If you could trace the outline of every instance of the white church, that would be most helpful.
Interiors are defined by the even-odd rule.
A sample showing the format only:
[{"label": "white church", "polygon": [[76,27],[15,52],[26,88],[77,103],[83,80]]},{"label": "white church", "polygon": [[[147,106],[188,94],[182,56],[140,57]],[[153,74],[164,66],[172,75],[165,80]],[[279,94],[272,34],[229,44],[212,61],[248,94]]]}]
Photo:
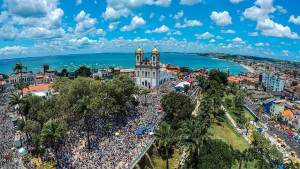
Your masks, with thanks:
[{"label": "white church", "polygon": [[160,62],[160,54],[156,47],[155,47],[151,53],[151,61],[146,58],[144,58],[144,53],[141,48],[138,49],[135,54],[135,81],[137,85],[141,88],[145,88],[145,87],[149,88],[153,88],[157,87],[165,82],[170,81],[172,76],[172,72],[168,70],[164,67],[166,66]]}]

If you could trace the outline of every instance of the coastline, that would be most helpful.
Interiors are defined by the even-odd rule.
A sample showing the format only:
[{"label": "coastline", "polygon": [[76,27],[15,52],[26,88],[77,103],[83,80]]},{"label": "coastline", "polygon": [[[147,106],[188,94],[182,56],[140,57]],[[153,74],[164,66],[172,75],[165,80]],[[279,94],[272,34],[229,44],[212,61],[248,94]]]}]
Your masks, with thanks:
[{"label": "coastline", "polygon": [[254,73],[254,69],[250,67],[243,64],[239,64],[250,72],[253,73]]}]

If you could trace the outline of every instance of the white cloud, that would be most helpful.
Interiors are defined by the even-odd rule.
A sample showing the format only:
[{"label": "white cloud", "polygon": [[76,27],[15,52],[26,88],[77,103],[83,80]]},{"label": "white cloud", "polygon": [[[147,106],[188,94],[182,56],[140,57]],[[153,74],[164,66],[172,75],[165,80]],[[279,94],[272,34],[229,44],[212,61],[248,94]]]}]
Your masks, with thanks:
[{"label": "white cloud", "polygon": [[163,16],[162,14],[159,19],[160,22],[162,22],[165,18],[164,14]]},{"label": "white cloud", "polygon": [[208,42],[213,43],[216,41],[213,39],[212,39]]},{"label": "white cloud", "polygon": [[245,41],[242,40],[242,38],[237,37],[231,40],[233,41],[231,42],[241,44],[245,44]]},{"label": "white cloud", "polygon": [[116,22],[110,22],[108,27],[109,31],[112,31],[116,29],[118,24],[121,22],[118,21]]},{"label": "white cloud", "polygon": [[[167,35],[172,35],[172,33],[170,32],[168,32]],[[151,34],[151,31],[150,32]]]},{"label": "white cloud", "polygon": [[1,36],[2,40],[7,41],[11,41],[16,39],[17,37],[18,31],[17,27],[16,29],[13,25],[4,25],[4,26],[0,28],[0,38]]},{"label": "white cloud", "polygon": [[[272,20],[271,20],[269,15],[270,13],[274,13],[277,9],[273,7],[273,1],[275,0],[256,0],[255,5],[251,7],[246,9],[243,13],[244,17],[257,22],[256,30],[260,30],[262,35],[265,36],[282,37],[286,37],[294,39],[298,39],[300,38],[297,33],[291,31],[290,27],[281,25],[281,24],[276,23]],[[278,9],[281,10],[283,9]]]},{"label": "white cloud", "polygon": [[28,48],[29,47],[17,46],[13,46],[11,47],[7,46],[3,48],[0,48],[0,55],[15,55],[24,53]]},{"label": "white cloud", "polygon": [[270,44],[269,43],[265,43],[259,42],[261,43],[256,43],[255,46],[260,46],[258,47],[266,46],[270,46]]},{"label": "white cloud", "polygon": [[258,36],[258,33],[256,32],[249,32],[248,35],[251,36]]},{"label": "white cloud", "polygon": [[16,15],[22,17],[39,17],[47,15],[50,12],[56,9],[56,8],[58,4],[58,0],[3,0],[4,3],[7,7],[10,14]]},{"label": "white cloud", "polygon": [[187,20],[185,17],[184,22],[184,24],[182,25],[178,22],[175,24],[175,28],[184,28],[188,27],[201,26],[203,25],[203,23],[197,20]]},{"label": "white cloud", "polygon": [[62,38],[65,34],[65,30],[61,28],[55,29],[47,29],[43,27],[25,27],[27,28],[23,28],[22,32],[20,33],[20,37],[23,38],[33,40],[44,40],[58,38]]},{"label": "white cloud", "polygon": [[213,37],[214,37],[214,35],[208,32],[206,32],[202,34],[197,34],[193,35],[196,36],[196,39],[209,39]]},{"label": "white cloud", "polygon": [[106,0],[107,2],[107,6],[105,12],[102,13],[102,17],[106,20],[117,20],[121,17],[126,17],[126,18],[131,14],[133,13],[132,10],[137,8],[141,8],[144,5],[156,5],[160,6],[167,7],[171,4],[171,0]]},{"label": "white cloud", "polygon": [[149,18],[153,18],[154,14],[152,11],[149,16]]},{"label": "white cloud", "polygon": [[102,12],[102,17],[106,20],[116,20],[120,18],[122,16],[127,18],[132,12],[128,9],[127,8],[123,9],[115,10],[114,8],[108,7],[107,7],[105,12],[103,14]]},{"label": "white cloud", "polygon": [[127,25],[121,28],[120,31],[131,31],[135,29],[141,28],[142,26],[146,24],[146,22],[143,18],[138,16],[134,16],[131,21],[131,24],[129,25]]},{"label": "white cloud", "polygon": [[202,0],[181,0],[180,3],[182,5],[192,5],[202,2]]},{"label": "white cloud", "polygon": [[235,34],[236,32],[236,31],[229,29],[227,30],[221,30],[221,33],[228,34]]},{"label": "white cloud", "polygon": [[94,34],[101,36],[106,36],[106,32],[102,29],[97,29],[96,33]]},{"label": "white cloud", "polygon": [[278,5],[275,7],[279,10],[278,11],[284,14],[288,13],[287,12],[287,10],[282,7],[283,6]]},{"label": "white cloud", "polygon": [[257,30],[261,30],[262,31],[261,34],[265,36],[282,37],[286,37],[294,39],[300,39],[300,38],[297,33],[293,32],[291,32],[290,28],[287,26],[284,27],[283,25],[276,23],[273,21],[269,19],[264,19],[266,20],[259,20],[256,27]]},{"label": "white cloud", "polygon": [[221,12],[217,13],[219,12],[213,11],[211,15],[210,14],[210,18],[217,24],[215,25],[222,26],[228,26],[226,25],[232,24],[231,18],[228,12],[227,11]]},{"label": "white cloud", "polygon": [[242,1],[245,1],[243,0],[230,0],[231,3],[236,3],[236,4]]},{"label": "white cloud", "polygon": [[147,30],[144,32],[148,34],[153,33],[164,33],[169,31],[170,30],[167,26],[163,25],[159,28],[157,28],[151,31],[152,30]]},{"label": "white cloud", "polygon": [[289,51],[287,50],[282,50],[282,54],[285,56],[289,56]]},{"label": "white cloud", "polygon": [[8,19],[8,12],[6,11],[1,11],[0,19],[0,23],[6,22]]},{"label": "white cloud", "polygon": [[291,22],[295,24],[300,24],[300,16],[297,16],[296,19],[294,15],[291,15],[288,22]]},{"label": "white cloud", "polygon": [[172,34],[176,35],[181,35],[183,34],[179,31],[177,31]]},{"label": "white cloud", "polygon": [[76,0],[76,5],[80,5],[82,2],[82,0]]},{"label": "white cloud", "polygon": [[177,20],[181,18],[184,14],[183,10],[182,10],[175,15],[174,16],[173,18]]},{"label": "white cloud", "polygon": [[97,23],[97,19],[95,18],[90,18],[90,14],[84,13],[86,12],[82,10],[75,18],[74,20],[77,22],[75,29],[75,34],[82,37],[83,36],[87,34],[93,35],[96,31],[96,29],[95,24]]},{"label": "white cloud", "polygon": [[225,39],[223,37],[219,36],[217,36],[216,39]]}]

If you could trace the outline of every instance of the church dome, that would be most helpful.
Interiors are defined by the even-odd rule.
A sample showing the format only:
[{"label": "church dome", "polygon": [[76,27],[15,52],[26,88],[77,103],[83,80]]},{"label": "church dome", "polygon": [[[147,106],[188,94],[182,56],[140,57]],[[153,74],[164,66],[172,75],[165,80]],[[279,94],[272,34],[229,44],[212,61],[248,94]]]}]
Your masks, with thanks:
[{"label": "church dome", "polygon": [[137,51],[135,52],[138,53],[142,53],[143,52],[141,48],[139,47]]},{"label": "church dome", "polygon": [[156,47],[155,47],[152,52],[153,53],[158,53],[159,52]]}]

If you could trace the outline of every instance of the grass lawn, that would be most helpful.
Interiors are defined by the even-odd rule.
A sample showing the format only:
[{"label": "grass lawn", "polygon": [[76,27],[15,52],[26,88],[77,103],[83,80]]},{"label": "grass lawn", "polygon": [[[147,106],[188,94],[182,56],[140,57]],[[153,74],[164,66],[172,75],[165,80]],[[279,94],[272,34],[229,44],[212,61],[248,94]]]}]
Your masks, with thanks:
[{"label": "grass lawn", "polygon": [[[234,147],[232,148],[238,149],[241,151],[242,151],[249,148],[250,147],[248,143],[243,139],[227,119],[226,120],[226,121],[222,123],[221,122],[221,126],[217,125],[218,124],[213,125],[211,129],[209,130],[213,135],[210,137],[214,139],[219,139],[223,141],[232,146]],[[255,162],[250,162],[248,163],[247,164],[247,169],[254,169]],[[235,164],[237,165],[233,166],[233,169],[237,169],[239,168],[239,164]],[[242,168],[244,168],[244,164],[242,164]]]},{"label": "grass lawn", "polygon": [[[158,156],[153,155],[151,158],[152,161],[156,169],[166,169],[166,160],[162,158],[156,157]],[[170,168],[175,168],[175,166],[178,166],[179,160],[179,150],[177,149],[176,148],[172,156],[170,157],[169,158],[169,168],[172,169]]]}]

